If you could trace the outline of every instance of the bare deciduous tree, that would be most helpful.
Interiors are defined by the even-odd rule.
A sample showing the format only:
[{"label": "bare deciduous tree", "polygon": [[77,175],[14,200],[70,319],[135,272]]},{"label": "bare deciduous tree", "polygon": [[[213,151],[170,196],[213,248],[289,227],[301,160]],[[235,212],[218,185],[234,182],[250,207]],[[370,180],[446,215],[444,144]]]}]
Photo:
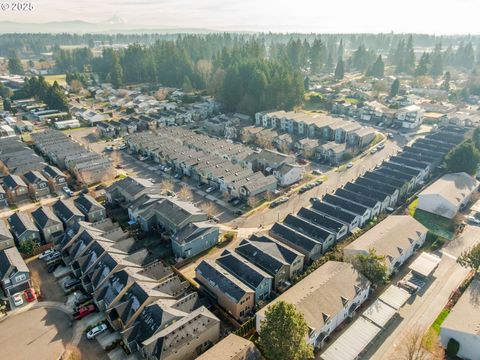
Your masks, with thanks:
[{"label": "bare deciduous tree", "polygon": [[167,179],[164,179],[160,184],[160,189],[162,193],[166,193],[172,191],[174,186],[173,182]]},{"label": "bare deciduous tree", "polygon": [[[429,334],[424,330],[420,328],[415,328],[410,330],[403,340],[402,344],[399,347],[398,360],[421,360],[444,359],[444,352],[438,341],[438,337],[434,339],[427,338]],[[429,352],[425,347],[426,341],[431,342],[435,342],[429,346],[433,352]]]},{"label": "bare deciduous tree", "polygon": [[66,349],[61,358],[63,360],[81,360],[82,356],[80,350],[76,347],[72,345],[68,345]]},{"label": "bare deciduous tree", "polygon": [[211,202],[202,202],[198,207],[204,211],[210,217],[214,215],[218,212],[218,210],[216,206]]},{"label": "bare deciduous tree", "polygon": [[186,185],[183,185],[180,189],[177,194],[178,199],[184,201],[189,201],[193,200],[193,193],[191,189]]}]

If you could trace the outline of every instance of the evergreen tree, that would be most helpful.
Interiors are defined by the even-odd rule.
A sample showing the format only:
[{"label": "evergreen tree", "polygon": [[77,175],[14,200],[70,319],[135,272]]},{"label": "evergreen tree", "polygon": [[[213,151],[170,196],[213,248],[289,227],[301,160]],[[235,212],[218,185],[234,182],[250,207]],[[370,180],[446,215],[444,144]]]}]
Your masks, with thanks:
[{"label": "evergreen tree", "polygon": [[344,54],[344,50],[343,39],[340,39],[339,48],[338,46],[337,56],[338,58],[342,58],[343,60]]},{"label": "evergreen tree", "polygon": [[368,76],[372,76],[377,78],[380,79],[384,77],[384,63],[380,54],[377,59],[370,69],[369,68],[369,72],[367,74]]},{"label": "evergreen tree", "polygon": [[279,301],[268,307],[265,313],[265,320],[262,321],[259,333],[259,344],[264,354],[268,360],[305,360],[314,358],[312,345],[307,344],[306,339],[309,329],[302,313],[298,312],[294,305],[288,303],[283,301]]},{"label": "evergreen tree", "polygon": [[374,285],[381,285],[386,283],[388,279],[388,273],[385,256],[377,255],[374,249],[371,249],[368,255],[360,254],[355,257],[353,263],[356,269],[371,281]]},{"label": "evergreen tree", "polygon": [[13,52],[11,56],[9,57],[8,62],[8,69],[11,74],[20,75],[24,75],[24,70],[21,61],[16,52]]},{"label": "evergreen tree", "polygon": [[443,72],[443,61],[442,48],[441,44],[437,44],[431,57],[431,64],[430,75],[434,78],[436,78],[440,76]]},{"label": "evergreen tree", "polygon": [[123,71],[122,66],[121,66],[117,56],[113,56],[113,62],[112,67],[110,73],[110,79],[113,86],[113,87],[118,88],[122,85],[123,81]]},{"label": "evergreen tree", "polygon": [[398,78],[396,78],[392,83],[390,91],[390,97],[394,97],[398,95],[400,87],[400,82]]},{"label": "evergreen tree", "polygon": [[344,61],[340,58],[337,63],[335,70],[335,75],[334,73],[335,79],[340,80],[344,78]]},{"label": "evergreen tree", "polygon": [[400,73],[405,72],[406,69],[405,64],[405,44],[404,39],[400,40],[393,56],[393,63],[395,66],[395,71],[396,73]]},{"label": "evergreen tree", "polygon": [[415,64],[415,58],[413,46],[413,36],[409,35],[407,43],[405,50],[404,59],[405,72],[410,73],[414,72]]},{"label": "evergreen tree", "polygon": [[443,81],[441,87],[443,89],[447,91],[451,90],[450,89],[450,87],[451,75],[449,71],[445,72]]},{"label": "evergreen tree", "polygon": [[476,275],[480,270],[480,243],[478,243],[468,250],[464,251],[457,259],[457,263],[466,268],[471,268],[475,273]]},{"label": "evergreen tree", "polygon": [[320,40],[319,39],[315,39],[310,49],[311,72],[315,74],[320,72],[322,67],[323,62],[322,59],[322,44]]},{"label": "evergreen tree", "polygon": [[477,149],[472,141],[468,141],[458,145],[448,152],[445,157],[445,161],[446,167],[448,172],[454,173],[459,172],[465,172],[472,175],[477,171],[480,160],[480,151]]},{"label": "evergreen tree", "polygon": [[415,70],[415,76],[423,76],[427,75],[429,71],[430,59],[429,54],[425,52],[424,52],[421,57],[418,64],[416,69]]},{"label": "evergreen tree", "polygon": [[331,71],[332,70],[334,65],[333,60],[332,54],[329,52],[327,56],[325,67],[326,67],[327,71]]}]

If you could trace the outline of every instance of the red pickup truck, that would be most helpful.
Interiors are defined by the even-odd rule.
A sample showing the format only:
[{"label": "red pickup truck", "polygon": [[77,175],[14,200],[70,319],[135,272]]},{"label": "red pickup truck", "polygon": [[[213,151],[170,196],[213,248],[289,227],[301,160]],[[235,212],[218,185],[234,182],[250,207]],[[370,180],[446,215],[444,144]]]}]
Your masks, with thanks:
[{"label": "red pickup truck", "polygon": [[73,314],[73,316],[75,320],[79,320],[88,315],[96,311],[96,309],[94,305],[92,304],[89,305],[84,307],[81,307],[78,311]]}]

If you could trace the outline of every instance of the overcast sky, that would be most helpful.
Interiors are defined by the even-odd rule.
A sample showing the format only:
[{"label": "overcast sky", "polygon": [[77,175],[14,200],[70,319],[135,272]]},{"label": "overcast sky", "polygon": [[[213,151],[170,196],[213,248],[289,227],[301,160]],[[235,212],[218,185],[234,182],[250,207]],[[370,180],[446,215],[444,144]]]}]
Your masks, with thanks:
[{"label": "overcast sky", "polygon": [[[444,34],[457,33],[480,34],[480,23],[479,18],[480,0],[405,0],[399,1],[383,0],[196,0],[31,0],[37,9],[30,13],[0,12],[0,19],[5,20],[29,22],[39,22],[73,20],[81,20],[93,22],[101,22],[115,15],[121,17],[130,25],[150,27],[175,28],[206,28],[220,30],[233,30],[299,32],[415,32]],[[1,0],[6,3],[11,0]]]}]

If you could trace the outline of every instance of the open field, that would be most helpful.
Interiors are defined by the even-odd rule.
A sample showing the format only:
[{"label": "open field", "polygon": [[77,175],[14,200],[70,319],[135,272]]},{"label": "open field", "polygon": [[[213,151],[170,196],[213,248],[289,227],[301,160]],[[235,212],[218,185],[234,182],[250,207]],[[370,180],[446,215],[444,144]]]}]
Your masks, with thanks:
[{"label": "open field", "polygon": [[66,85],[66,74],[61,74],[57,75],[49,75],[45,76],[45,79],[49,84],[53,84],[56,80],[58,84],[62,86]]}]

